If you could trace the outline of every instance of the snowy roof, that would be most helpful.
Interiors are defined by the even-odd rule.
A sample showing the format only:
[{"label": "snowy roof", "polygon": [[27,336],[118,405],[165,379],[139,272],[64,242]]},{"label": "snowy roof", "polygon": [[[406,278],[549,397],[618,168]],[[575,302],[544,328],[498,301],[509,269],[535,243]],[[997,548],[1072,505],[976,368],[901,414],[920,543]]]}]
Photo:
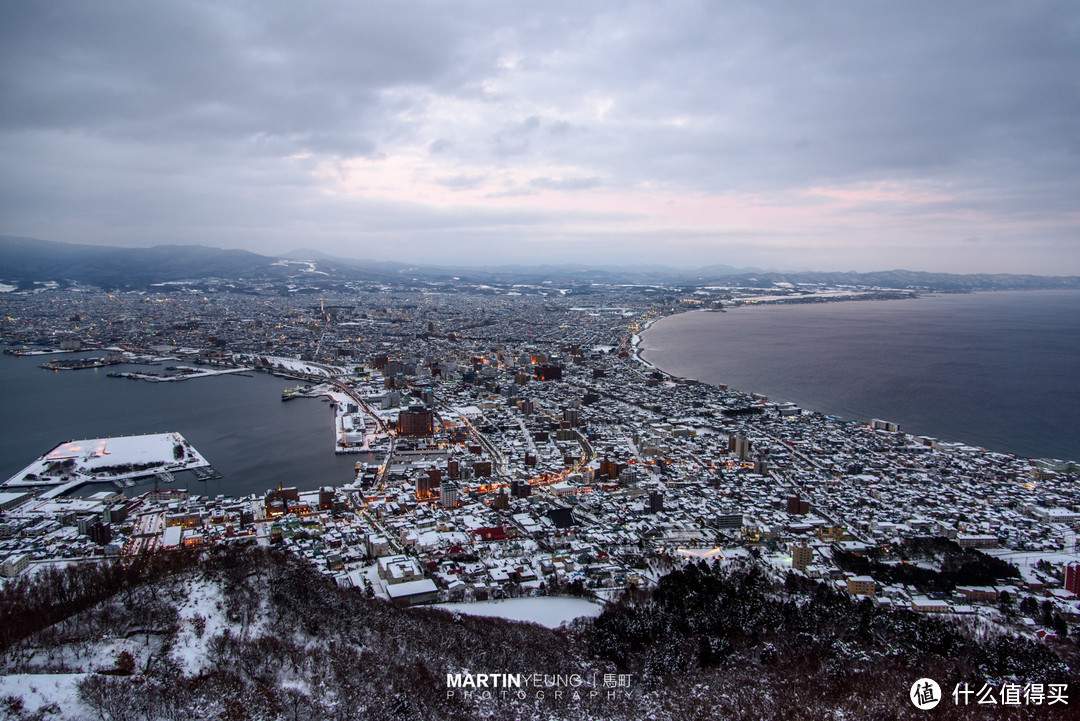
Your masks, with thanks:
[{"label": "snowy roof", "polygon": [[437,592],[437,588],[434,582],[429,579],[422,579],[420,580],[388,585],[386,590],[388,594],[392,599]]}]

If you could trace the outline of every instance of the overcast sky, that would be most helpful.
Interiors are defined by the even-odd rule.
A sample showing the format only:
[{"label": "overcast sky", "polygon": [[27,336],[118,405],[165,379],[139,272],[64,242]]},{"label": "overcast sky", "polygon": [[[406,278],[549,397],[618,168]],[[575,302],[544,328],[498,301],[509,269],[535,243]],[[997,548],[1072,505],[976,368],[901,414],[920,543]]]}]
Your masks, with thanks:
[{"label": "overcast sky", "polygon": [[857,270],[892,269],[1080,274],[1080,4],[1073,2],[704,2],[405,2],[165,2],[0,2],[0,234],[114,245],[195,243],[274,254],[304,247],[347,257],[477,264],[570,261],[691,266],[716,263],[784,269]]}]

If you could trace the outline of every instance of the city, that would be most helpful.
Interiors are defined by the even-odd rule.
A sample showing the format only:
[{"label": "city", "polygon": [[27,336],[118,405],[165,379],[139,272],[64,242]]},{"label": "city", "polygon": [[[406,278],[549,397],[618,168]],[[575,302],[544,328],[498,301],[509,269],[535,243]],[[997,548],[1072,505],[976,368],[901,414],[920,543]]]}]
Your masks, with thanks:
[{"label": "city", "polygon": [[[947,615],[964,624],[990,623],[1031,638],[1067,636],[1079,617],[1077,466],[1072,462],[1031,460],[944,440],[909,435],[888,421],[851,422],[745,392],[667,375],[637,357],[639,333],[659,317],[688,310],[721,311],[745,303],[899,294],[888,289],[826,288],[779,294],[727,289],[687,293],[671,287],[589,284],[576,288],[444,285],[428,288],[359,287],[349,295],[296,294],[287,298],[174,288],[161,292],[107,294],[82,290],[5,294],[1,333],[9,352],[78,351],[133,362],[170,363],[165,372],[113,373],[140,381],[198,381],[205,374],[266,371],[298,381],[281,399],[322,396],[334,403],[336,424],[325,452],[356,454],[356,479],[336,486],[280,487],[242,498],[200,496],[198,481],[215,471],[182,437],[166,438],[152,463],[121,469],[71,469],[63,445],[3,485],[0,551],[5,577],[69,559],[126,558],[177,548],[254,542],[291,548],[343,586],[404,604],[575,594],[613,603],[627,588],[651,588],[665,572],[694,559],[760,558],[779,575],[792,570],[884,607]],[[909,561],[932,576],[957,558],[941,549],[976,549],[1004,563],[973,581],[942,584],[889,571]],[[191,479],[132,497],[124,494],[125,478],[156,476],[165,484]],[[908,555],[918,539],[941,539],[946,545],[921,557]],[[1038,614],[1017,613],[1028,598],[1041,605]]]}]

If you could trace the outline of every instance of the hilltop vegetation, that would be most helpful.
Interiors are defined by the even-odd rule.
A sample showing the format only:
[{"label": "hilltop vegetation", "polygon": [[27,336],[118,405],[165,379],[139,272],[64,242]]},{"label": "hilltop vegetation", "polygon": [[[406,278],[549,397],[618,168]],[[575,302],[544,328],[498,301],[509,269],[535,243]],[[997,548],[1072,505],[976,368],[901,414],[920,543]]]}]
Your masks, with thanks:
[{"label": "hilltop vegetation", "polygon": [[[781,583],[754,562],[726,567],[691,564],[664,577],[654,592],[631,593],[595,621],[581,620],[559,630],[432,609],[405,609],[341,588],[296,556],[274,550],[235,546],[164,557],[134,572],[114,565],[91,572],[80,566],[2,587],[0,606],[5,631],[0,670],[10,678],[17,674],[67,675],[78,690],[64,705],[34,708],[13,693],[0,707],[0,718],[209,719],[577,719],[832,718],[922,718],[907,698],[908,688],[918,676],[935,677],[947,691],[957,681],[994,684],[1009,680],[1049,683],[1075,681],[1075,648],[1070,642],[1051,647],[1004,636],[984,638],[955,625],[905,612],[888,613],[794,574]],[[447,697],[447,673],[577,674],[588,681],[623,674],[630,682],[614,700],[581,687],[577,695],[492,699]],[[972,718],[972,710],[941,705],[934,718]],[[1068,711],[1041,707],[1038,718],[1068,718]],[[48,602],[63,593],[63,605]]]}]

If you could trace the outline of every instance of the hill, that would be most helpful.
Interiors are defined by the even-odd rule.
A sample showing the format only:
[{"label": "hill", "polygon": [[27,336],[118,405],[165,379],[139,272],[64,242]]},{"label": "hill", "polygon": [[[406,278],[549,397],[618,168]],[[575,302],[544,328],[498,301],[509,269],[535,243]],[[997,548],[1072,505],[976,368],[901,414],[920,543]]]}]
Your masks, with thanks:
[{"label": "hill", "polygon": [[[1009,637],[982,639],[956,625],[906,612],[885,612],[807,579],[779,582],[752,561],[727,567],[690,565],[663,578],[655,592],[630,595],[596,619],[553,630],[533,624],[467,616],[431,608],[403,609],[338,586],[299,558],[275,550],[232,546],[156,557],[136,566],[76,565],[8,583],[0,589],[0,689],[9,719],[96,717],[104,720],[193,718],[248,719],[650,719],[677,721],[709,718],[868,719],[925,717],[908,700],[908,688],[920,675],[936,678],[948,694],[954,683],[1075,683],[1075,645],[1064,643],[1054,649]],[[1070,707],[1009,708],[1010,717],[1070,718]],[[982,710],[942,703],[933,718],[980,718]],[[506,675],[525,677],[525,686],[504,688]],[[488,692],[470,685],[484,674]]]}]

